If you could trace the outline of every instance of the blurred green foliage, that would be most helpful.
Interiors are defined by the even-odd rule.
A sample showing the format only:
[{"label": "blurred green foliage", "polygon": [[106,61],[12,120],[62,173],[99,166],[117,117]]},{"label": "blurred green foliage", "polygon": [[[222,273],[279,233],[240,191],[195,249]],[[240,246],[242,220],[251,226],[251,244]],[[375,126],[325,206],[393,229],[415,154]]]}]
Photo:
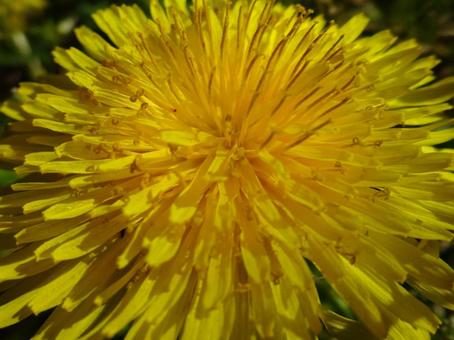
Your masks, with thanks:
[{"label": "blurred green foliage", "polygon": [[[0,100],[9,97],[13,88],[21,81],[36,80],[41,75],[47,72],[59,72],[53,61],[51,52],[55,46],[69,47],[78,45],[73,32],[74,27],[85,25],[96,28],[90,16],[96,10],[114,4],[137,4],[148,12],[148,0],[48,0],[48,7],[38,13],[31,13],[26,23],[24,31],[13,33],[0,30]],[[454,0],[284,0],[280,0],[284,3],[298,3],[340,23],[344,22],[357,12],[364,12],[372,19],[365,33],[370,34],[386,29],[390,29],[402,39],[415,38],[423,45],[427,54],[435,53],[443,60],[436,70],[439,76],[454,75]],[[347,306],[317,271],[313,268],[321,300],[329,308],[344,316],[355,317]],[[48,313],[43,315],[27,319],[25,322],[0,331],[0,339],[29,339],[45,319]],[[437,306],[430,305],[444,323],[434,338],[438,340],[454,340],[454,315]],[[0,170],[0,189],[7,187],[17,179],[11,170]],[[454,260],[452,247],[446,249],[443,255],[444,259],[452,264]],[[0,136],[3,135],[6,119],[0,116]],[[331,339],[327,333],[323,333],[320,339]]]}]

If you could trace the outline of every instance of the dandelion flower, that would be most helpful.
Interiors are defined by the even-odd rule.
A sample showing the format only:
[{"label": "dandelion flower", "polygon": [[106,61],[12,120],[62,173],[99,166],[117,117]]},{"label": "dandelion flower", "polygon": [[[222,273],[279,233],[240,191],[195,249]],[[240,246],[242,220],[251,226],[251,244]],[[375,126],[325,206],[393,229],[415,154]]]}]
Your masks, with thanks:
[{"label": "dandelion flower", "polygon": [[[346,330],[388,339],[424,339],[436,331],[439,321],[432,311],[406,290],[410,287],[445,308],[454,308],[453,270],[438,257],[438,243],[452,239],[454,208],[453,152],[432,147],[452,139],[451,121],[443,114],[454,91],[454,77],[435,82],[431,69],[439,62],[434,56],[420,57],[421,49],[413,40],[398,43],[388,31],[360,38],[368,20],[360,14],[341,26],[327,22],[299,6],[286,7],[269,1],[196,1],[188,8],[185,0],[150,1],[151,19],[136,6],[116,6],[94,13],[94,20],[109,40],[83,26],[75,32],[84,50],[56,48],[53,56],[65,72],[40,83],[23,83],[1,110],[14,120],[0,148],[1,155],[24,178],[0,199],[0,245],[11,253],[0,259],[0,327],[11,325],[30,315],[54,309],[34,339],[90,339],[113,336],[128,326],[127,339],[314,339],[324,326],[334,332]],[[328,310],[320,304],[311,268],[316,268],[353,310],[360,321],[349,320]]]},{"label": "dandelion flower", "polygon": [[3,31],[8,32],[20,30],[24,29],[26,18],[34,13],[34,12],[42,10],[46,4],[46,0],[0,0],[0,29]]}]

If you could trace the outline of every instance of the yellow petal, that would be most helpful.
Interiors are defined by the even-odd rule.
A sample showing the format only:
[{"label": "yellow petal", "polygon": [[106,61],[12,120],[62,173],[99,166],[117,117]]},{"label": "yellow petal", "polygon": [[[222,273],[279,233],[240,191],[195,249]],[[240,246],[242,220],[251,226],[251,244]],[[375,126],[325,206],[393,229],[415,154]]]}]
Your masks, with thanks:
[{"label": "yellow petal", "polygon": [[95,199],[88,199],[84,200],[78,200],[73,202],[67,203],[58,203],[47,209],[43,213],[45,220],[53,220],[70,219],[84,214],[92,210],[95,206]]}]

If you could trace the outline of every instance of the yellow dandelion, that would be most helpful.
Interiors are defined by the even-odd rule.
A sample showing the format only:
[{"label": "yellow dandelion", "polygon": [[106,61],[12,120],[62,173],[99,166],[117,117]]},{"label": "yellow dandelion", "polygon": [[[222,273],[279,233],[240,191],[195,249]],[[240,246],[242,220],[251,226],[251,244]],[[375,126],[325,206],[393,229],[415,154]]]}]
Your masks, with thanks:
[{"label": "yellow dandelion", "polygon": [[46,0],[0,0],[0,27],[1,31],[10,32],[24,29],[26,18],[31,15],[41,10],[46,6]]},{"label": "yellow dandelion", "polygon": [[[446,102],[454,95],[454,77],[435,82],[431,69],[439,62],[435,57],[420,57],[421,49],[413,40],[398,43],[388,31],[360,38],[368,20],[360,14],[340,27],[297,6],[286,7],[269,1],[196,1],[188,8],[185,0],[151,1],[151,20],[136,6],[116,6],[94,13],[94,20],[110,42],[84,26],[75,32],[85,51],[56,49],[53,55],[66,74],[52,77],[45,83],[23,83],[2,111],[15,120],[0,147],[2,159],[12,163],[22,180],[0,199],[0,246],[11,254],[0,259],[0,327],[10,326],[30,315],[54,309],[34,339],[94,339],[110,337],[129,326],[125,339],[312,339],[325,327],[334,334],[347,330],[363,338],[426,339],[441,323],[430,310],[405,289],[410,286],[443,307],[454,308],[453,270],[438,257],[438,242],[452,240],[454,204],[453,152],[432,147],[454,137],[450,122],[442,113],[452,107]],[[321,306],[310,267],[315,267],[351,307],[360,322],[350,320]]]}]

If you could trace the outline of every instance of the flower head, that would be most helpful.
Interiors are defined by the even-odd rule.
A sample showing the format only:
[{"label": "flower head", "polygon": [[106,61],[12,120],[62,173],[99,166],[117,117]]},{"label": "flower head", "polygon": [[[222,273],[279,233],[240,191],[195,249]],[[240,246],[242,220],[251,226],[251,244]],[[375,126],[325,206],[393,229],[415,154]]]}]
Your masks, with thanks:
[{"label": "flower head", "polygon": [[3,293],[0,297],[0,327],[11,325],[32,314],[55,308],[35,339],[68,339],[113,336],[130,324],[126,339],[310,339],[320,332],[323,323],[335,331],[356,324],[321,307],[310,266],[314,266],[347,302],[370,333],[378,337],[419,339],[435,332],[440,321],[402,285],[407,284],[446,308],[454,308],[453,270],[437,256],[437,242],[453,238],[453,151],[431,147],[453,138],[450,122],[443,114],[454,91],[454,77],[435,82],[431,69],[439,62],[435,57],[419,57],[422,49],[412,40],[399,43],[388,31],[359,39],[368,19],[359,14],[340,27],[297,6],[285,7],[270,1],[196,1],[188,8],[185,0],[151,1],[151,20],[136,6],[113,7],[94,13],[94,20],[110,41],[83,26],[75,32],[85,52],[74,48],[54,50],[55,60],[66,71],[44,83],[23,83],[2,111],[15,120],[0,150],[3,159],[12,162],[23,180],[12,186],[14,192],[1,197],[0,244],[12,253],[0,259],[0,277]]}]

